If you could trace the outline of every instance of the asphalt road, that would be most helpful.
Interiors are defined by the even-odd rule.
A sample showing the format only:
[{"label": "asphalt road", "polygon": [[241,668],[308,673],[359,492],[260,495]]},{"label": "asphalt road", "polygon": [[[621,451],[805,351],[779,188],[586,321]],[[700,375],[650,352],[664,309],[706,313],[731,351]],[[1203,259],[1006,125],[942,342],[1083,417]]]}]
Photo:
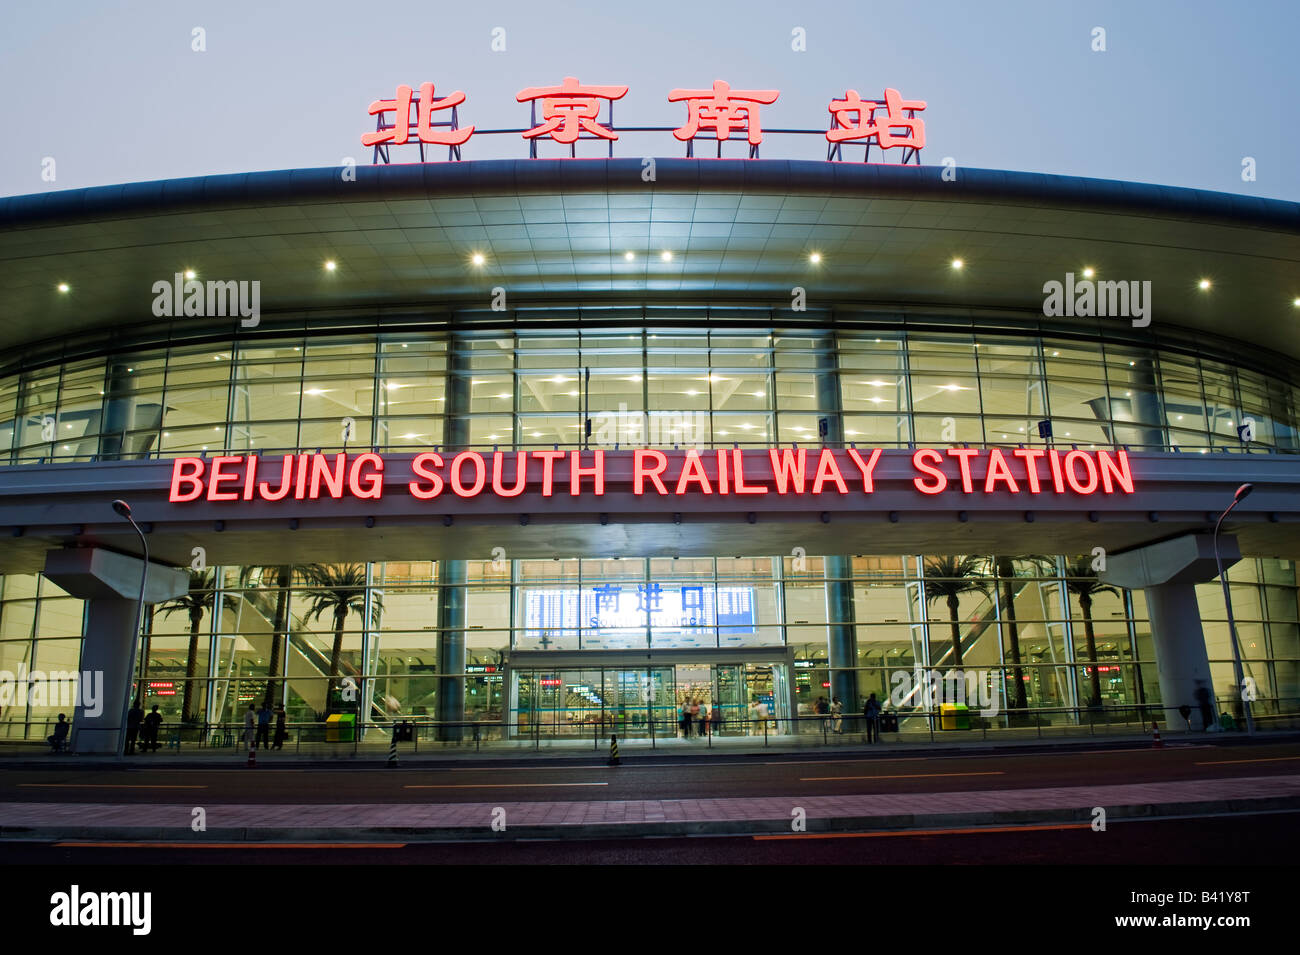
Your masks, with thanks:
[{"label": "asphalt road", "polygon": [[208,804],[475,802],[495,797],[520,801],[619,800],[895,793],[1017,789],[1293,774],[1300,770],[1300,741],[1254,745],[1186,745],[1164,748],[927,756],[845,756],[823,759],[788,756],[689,757],[670,759],[650,755],[625,758],[621,767],[609,767],[602,761],[553,760],[483,766],[458,763],[434,768],[409,765],[391,770],[373,764],[321,768],[293,766],[163,768],[139,762],[128,767],[52,765],[48,768],[0,770],[0,801],[148,803],[188,801],[200,793]]},{"label": "asphalt road", "polygon": [[1253,866],[1290,864],[1300,853],[1300,810],[1257,814],[1111,822],[1105,832],[1095,832],[1087,825],[1033,825],[850,834],[795,834],[779,836],[684,837],[578,841],[543,840],[503,843],[333,843],[308,846],[280,843],[162,847],[130,843],[0,842],[0,861],[7,865],[218,865],[279,864],[382,867],[401,865],[786,865],[986,865],[1009,864]]}]

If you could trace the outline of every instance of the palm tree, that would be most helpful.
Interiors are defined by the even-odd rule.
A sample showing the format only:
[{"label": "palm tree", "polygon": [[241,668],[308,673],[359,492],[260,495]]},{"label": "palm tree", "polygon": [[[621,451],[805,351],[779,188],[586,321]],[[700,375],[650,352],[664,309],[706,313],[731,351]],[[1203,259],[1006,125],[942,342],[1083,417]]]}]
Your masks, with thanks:
[{"label": "palm tree", "polygon": [[1082,556],[1067,564],[1065,584],[1069,593],[1077,596],[1084,621],[1087,651],[1090,662],[1091,694],[1088,706],[1101,706],[1101,693],[1092,610],[1094,597],[1103,593],[1111,593],[1118,597],[1120,593],[1116,587],[1101,583],[1092,567],[1091,556]]},{"label": "palm tree", "polygon": [[[213,610],[216,597],[216,576],[214,570],[189,571],[189,585],[187,593],[159,605],[157,609],[166,617],[176,612],[187,613],[190,623],[190,636],[187,654],[186,673],[182,705],[182,722],[189,722],[193,720],[192,706],[194,681],[196,676],[198,652],[199,630],[204,614]],[[236,604],[233,598],[228,595],[222,595],[222,609],[234,609]]]},{"label": "palm tree", "polygon": [[[366,569],[364,564],[352,563],[341,565],[309,564],[301,570],[310,587],[303,593],[308,602],[308,609],[303,619],[309,621],[328,613],[332,616],[334,634],[326,699],[329,708],[339,670],[345,621],[349,612],[364,614],[366,591]],[[381,595],[375,594],[372,601],[372,623],[377,626],[383,608]]]},{"label": "palm tree", "polygon": [[275,578],[276,602],[267,681],[264,702],[269,709],[276,701],[276,682],[282,651],[282,639],[287,643],[288,635],[288,602],[293,569],[291,565],[247,566],[241,570],[241,584],[248,585],[255,573],[260,587],[265,587],[268,578]]},{"label": "palm tree", "polygon": [[940,599],[945,599],[949,609],[954,666],[959,670],[962,666],[962,654],[959,627],[959,599],[962,594],[973,592],[987,594],[987,583],[983,578],[984,560],[978,557],[967,556],[959,557],[946,556],[927,559],[924,566],[925,588],[927,603],[932,603]]},{"label": "palm tree", "polygon": [[1001,585],[1001,610],[1008,627],[1015,693],[1012,707],[1023,709],[1027,707],[1019,640],[1018,624],[1015,608],[1015,580],[1017,563],[1030,563],[1037,571],[1054,564],[1050,557],[1042,555],[1026,555],[1018,558],[1004,557],[994,557],[992,561],[994,572]]}]

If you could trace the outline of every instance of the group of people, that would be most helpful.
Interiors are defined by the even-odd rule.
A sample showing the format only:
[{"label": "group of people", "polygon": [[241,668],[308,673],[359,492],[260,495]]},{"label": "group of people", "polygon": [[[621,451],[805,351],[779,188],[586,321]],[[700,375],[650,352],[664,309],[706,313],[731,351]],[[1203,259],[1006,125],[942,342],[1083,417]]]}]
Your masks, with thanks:
[{"label": "group of people", "polygon": [[679,713],[679,728],[682,738],[699,737],[720,733],[722,725],[722,710],[718,701],[714,700],[711,706],[707,708],[698,700],[684,700]]},{"label": "group of people", "polygon": [[828,726],[835,733],[840,734],[843,730],[843,703],[838,697],[833,697],[829,703],[825,697],[819,697],[814,704],[814,713],[829,718],[822,721],[823,727]]},{"label": "group of people", "polygon": [[[245,714],[244,725],[244,740],[250,749],[255,749],[259,746],[264,749],[282,749],[284,741],[288,738],[287,727],[287,715],[283,704],[277,704],[273,711],[264,701],[259,709],[250,703]],[[275,726],[274,742],[272,743],[270,733],[273,717]]]},{"label": "group of people", "polygon": [[139,746],[139,753],[156,752],[159,746],[158,736],[163,717],[159,711],[159,706],[155,704],[147,715],[142,707],[141,700],[137,698],[127,713],[125,754],[134,756]]}]

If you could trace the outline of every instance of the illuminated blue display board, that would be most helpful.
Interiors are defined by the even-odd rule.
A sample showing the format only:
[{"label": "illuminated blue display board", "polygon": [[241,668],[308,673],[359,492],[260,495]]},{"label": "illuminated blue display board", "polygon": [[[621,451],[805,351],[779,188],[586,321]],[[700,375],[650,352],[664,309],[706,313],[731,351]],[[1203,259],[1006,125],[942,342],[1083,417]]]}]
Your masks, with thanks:
[{"label": "illuminated blue display board", "polygon": [[613,582],[566,589],[532,589],[525,591],[523,647],[547,649],[553,647],[576,649],[580,630],[583,649],[621,649],[645,646],[647,625],[653,645],[690,647],[738,644],[756,633],[755,589],[751,587],[621,582]]}]

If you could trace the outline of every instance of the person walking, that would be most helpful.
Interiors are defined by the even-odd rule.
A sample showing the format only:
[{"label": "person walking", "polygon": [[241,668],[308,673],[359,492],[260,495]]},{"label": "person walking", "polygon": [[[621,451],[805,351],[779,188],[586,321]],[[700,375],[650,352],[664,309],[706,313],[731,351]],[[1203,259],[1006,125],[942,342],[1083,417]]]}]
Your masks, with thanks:
[{"label": "person walking", "polygon": [[708,736],[708,707],[707,702],[699,704],[697,731],[700,737],[704,737]]},{"label": "person walking", "polygon": [[711,730],[713,735],[721,735],[723,721],[722,714],[722,709],[719,701],[714,700],[710,711],[710,716]]},{"label": "person walking", "polygon": [[257,732],[256,739],[257,743],[262,749],[270,749],[270,742],[269,737],[272,713],[271,709],[263,702],[257,713]]},{"label": "person walking", "polygon": [[256,749],[256,728],[257,716],[255,706],[250,703],[245,714],[244,723],[244,732],[243,737],[248,749]]},{"label": "person walking", "polygon": [[139,698],[137,697],[127,715],[125,755],[135,755],[141,724],[145,714]]},{"label": "person walking", "polygon": [[159,711],[159,706],[155,704],[148,715],[144,716],[142,723],[142,734],[143,740],[141,748],[141,752],[156,752],[159,747],[158,738],[162,717]]},{"label": "person walking", "polygon": [[681,731],[682,738],[689,738],[690,732],[690,704],[688,700],[683,700],[679,716],[679,727]]},{"label": "person walking", "polygon": [[879,741],[879,719],[881,707],[874,692],[869,695],[864,705],[863,715],[868,743],[874,743]]},{"label": "person walking", "polygon": [[819,696],[814,705],[814,713],[819,716],[823,717],[819,722],[822,730],[825,731],[827,723],[826,719],[824,718],[828,711],[828,706],[824,697]]},{"label": "person walking", "polygon": [[760,721],[760,709],[758,697],[756,695],[748,706],[751,723],[751,735],[762,735],[762,727]]},{"label": "person walking", "polygon": [[283,744],[287,737],[287,725],[286,727],[287,715],[283,704],[277,704],[275,710],[275,725],[273,749],[283,749]]},{"label": "person walking", "polygon": [[759,724],[759,735],[765,734],[767,728],[766,724],[769,719],[770,711],[766,701],[761,697],[759,697],[756,706],[756,712]]},{"label": "person walking", "polygon": [[690,705],[688,724],[688,731],[694,729],[697,735],[703,735],[699,732],[702,728],[700,720],[700,712],[701,708],[698,700],[693,700]]},{"label": "person walking", "polygon": [[843,705],[841,700],[834,696],[830,708],[830,712],[832,719],[832,729],[834,733],[839,734],[842,732],[843,717]]}]

